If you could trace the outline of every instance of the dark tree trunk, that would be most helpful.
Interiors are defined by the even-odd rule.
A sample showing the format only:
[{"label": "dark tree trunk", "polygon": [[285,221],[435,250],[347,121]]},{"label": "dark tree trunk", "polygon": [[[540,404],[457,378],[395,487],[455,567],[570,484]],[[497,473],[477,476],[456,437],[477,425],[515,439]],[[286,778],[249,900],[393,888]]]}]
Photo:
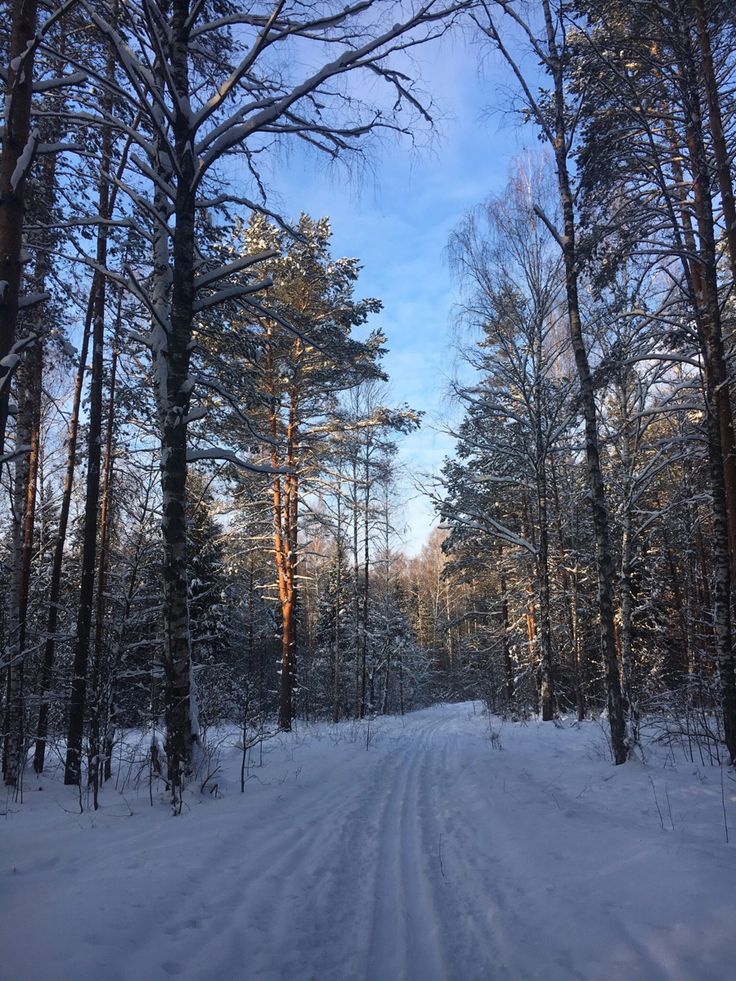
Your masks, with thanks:
[{"label": "dark tree trunk", "polygon": [[[370,469],[370,435],[366,436],[365,476],[365,494],[363,510],[363,563],[362,576],[363,580],[362,597],[361,659],[361,706],[360,717],[364,718],[367,708],[366,692],[368,644],[369,626],[368,622],[369,614],[370,543],[370,492],[371,488]],[[371,704],[373,700],[372,689],[372,674],[371,677]]]},{"label": "dark tree trunk", "polygon": [[[673,6],[673,26],[676,34],[684,107],[685,135],[693,176],[693,195],[698,237],[693,263],[683,259],[693,291],[693,301],[705,368],[707,438],[713,514],[714,594],[714,630],[720,673],[725,739],[731,761],[736,760],[736,667],[732,639],[731,605],[736,567],[736,455],[728,370],[724,351],[719,293],[714,220],[712,207],[710,166],[705,144],[697,66],[687,25],[682,23]],[[684,234],[687,239],[694,239],[688,216],[684,214]]]},{"label": "dark tree trunk", "polygon": [[38,5],[37,0],[13,0],[11,7],[10,40],[4,116],[5,122],[0,160],[0,280],[5,284],[0,293],[0,457],[4,454],[10,379],[13,368],[11,354],[16,338],[22,271],[22,255],[25,208],[25,173],[19,181],[16,172],[24,154],[32,148],[31,111],[35,49],[33,42],[36,32]]},{"label": "dark tree trunk", "polygon": [[[81,401],[92,320],[93,301],[89,302],[73,395],[67,439],[66,462],[57,536],[54,550],[49,591],[47,623],[41,674],[41,694],[34,759],[34,771],[41,774],[44,767],[46,742],[48,727],[49,701],[48,696],[52,683],[64,554],[73,487]],[[91,301],[96,294],[98,279],[93,280]]]},{"label": "dark tree trunk", "polygon": [[335,601],[334,664],[333,669],[334,673],[333,688],[333,722],[338,723],[340,712],[340,698],[341,632],[340,628],[341,620],[342,580],[342,553],[341,549],[342,537],[342,529],[341,488],[338,484],[336,499],[337,516],[336,535],[336,594]]},{"label": "dark tree trunk", "polygon": [[579,721],[585,719],[585,702],[582,684],[580,660],[579,654],[580,650],[577,611],[577,573],[572,577],[568,569],[568,558],[566,550],[566,537],[563,530],[562,515],[556,470],[553,457],[550,461],[550,481],[555,511],[555,519],[558,541],[560,581],[567,601],[565,605],[567,624],[570,639],[576,707]]},{"label": "dark tree trunk", "polygon": [[507,703],[510,707],[513,703],[515,692],[514,669],[511,653],[510,640],[510,624],[508,600],[507,583],[505,575],[502,570],[500,578],[501,602],[502,630],[502,646]]},{"label": "dark tree trunk", "polygon": [[704,0],[692,0],[696,15],[697,31],[701,57],[700,66],[705,88],[708,105],[709,125],[720,193],[732,279],[736,284],[736,206],[731,169],[731,157],[729,153],[724,131],[718,84],[714,68],[710,33]]},{"label": "dark tree trunk", "polygon": [[[106,295],[105,280],[101,274],[95,291],[92,333],[92,359],[89,404],[89,422],[87,444],[87,470],[82,545],[81,578],[75,642],[64,780],[67,785],[80,784],[82,747],[87,695],[87,675],[92,621],[97,543],[97,518],[100,486],[103,395],[103,365]],[[110,169],[112,146],[112,135],[109,128],[103,129],[98,214],[104,219],[110,218]],[[97,268],[103,271],[107,265],[108,227],[104,223],[99,226],[96,254]],[[112,57],[111,53],[108,57],[108,72]]]},{"label": "dark tree trunk", "polygon": [[182,787],[193,772],[193,749],[200,742],[191,668],[191,639],[188,594],[187,517],[187,483],[188,417],[191,395],[190,367],[194,311],[195,205],[195,180],[194,135],[187,109],[189,101],[188,27],[189,3],[185,0],[171,0],[167,53],[169,68],[167,74],[157,65],[159,79],[165,76],[174,96],[173,127],[175,167],[165,149],[159,148],[157,167],[165,183],[175,187],[173,206],[175,222],[171,257],[169,253],[169,201],[158,185],[153,195],[157,222],[154,244],[154,284],[152,299],[159,320],[154,325],[157,390],[160,424],[163,553],[162,568],[164,611],[164,708],[166,731],[167,776],[173,804],[180,808]]},{"label": "dark tree trunk", "polygon": [[110,509],[114,466],[113,459],[113,437],[115,414],[115,396],[122,297],[118,295],[118,300],[110,374],[102,482],[99,516],[99,538],[97,583],[95,605],[95,621],[90,706],[89,774],[93,789],[94,809],[98,808],[98,793],[103,763],[102,726],[107,727],[108,706],[111,702],[111,687],[113,680],[105,670],[106,604],[108,560],[110,525]]},{"label": "dark tree trunk", "polygon": [[534,408],[537,505],[538,509],[539,539],[537,558],[537,576],[538,580],[541,660],[540,665],[541,670],[540,687],[542,721],[550,721],[554,719],[556,711],[553,646],[552,637],[549,560],[548,492],[546,466],[546,452],[543,429],[543,397],[541,376],[543,371],[542,324],[538,324],[536,333],[535,354]]},{"label": "dark tree trunk", "polygon": [[361,653],[362,647],[360,629],[361,625],[360,606],[360,592],[358,584],[359,556],[359,521],[358,498],[358,463],[357,448],[353,446],[352,473],[352,503],[353,507],[352,520],[352,554],[354,574],[353,593],[353,610],[355,654],[355,714],[356,718],[362,718],[363,705],[361,683]]},{"label": "dark tree trunk", "polygon": [[4,751],[4,777],[6,785],[13,786],[17,785],[24,762],[25,735],[24,672],[27,642],[28,612],[40,447],[41,390],[43,357],[41,341],[35,340],[31,347],[18,374],[20,391],[17,433],[17,445],[26,448],[16,462],[15,489],[15,520],[14,597],[15,623],[17,634],[14,653],[7,674],[7,708]]},{"label": "dark tree trunk", "polygon": [[[41,458],[40,435],[44,347],[44,325],[40,319],[31,329],[31,342],[18,370],[19,405],[16,446],[26,448],[16,467],[16,519],[19,523],[19,553],[16,559],[16,587],[14,601],[18,634],[15,656],[9,667],[6,761],[9,765],[5,773],[7,783],[16,783],[20,768],[24,763],[26,714],[23,689],[24,662],[27,654],[27,625],[38,477]],[[56,190],[56,155],[49,155],[44,159],[38,176],[35,203],[37,214],[48,213],[53,204]],[[31,287],[33,293],[44,294],[49,266],[46,247],[51,243],[47,235],[36,254],[34,274]]]},{"label": "dark tree trunk", "polygon": [[[580,394],[585,424],[585,447],[596,547],[596,564],[598,576],[598,602],[613,755],[617,765],[627,760],[626,721],[616,649],[614,619],[614,574],[606,500],[598,444],[597,412],[593,384],[583,335],[578,303],[576,263],[574,252],[574,223],[571,197],[568,190],[563,195],[563,210],[565,214],[565,236],[568,242],[565,248],[566,286],[571,335],[580,387]],[[562,189],[567,187],[566,174],[560,181]]]},{"label": "dark tree trunk", "polygon": [[[97,302],[96,298],[102,282],[102,275],[94,274],[86,312],[77,372],[74,386],[67,438],[66,459],[57,537],[54,549],[49,591],[46,636],[42,661],[40,702],[34,758],[34,771],[40,774],[44,768],[49,709],[49,692],[52,686],[64,554],[76,465],[80,410],[92,326]],[[118,180],[122,175],[127,159],[130,144],[128,142],[122,155],[118,170]],[[109,211],[113,214],[118,188],[117,184],[110,190]]]}]

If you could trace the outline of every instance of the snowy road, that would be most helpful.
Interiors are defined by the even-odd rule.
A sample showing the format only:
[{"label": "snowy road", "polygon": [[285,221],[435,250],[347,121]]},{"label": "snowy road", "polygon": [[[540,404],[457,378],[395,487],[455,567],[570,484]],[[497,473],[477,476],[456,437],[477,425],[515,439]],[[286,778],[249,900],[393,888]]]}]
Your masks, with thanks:
[{"label": "snowy road", "polygon": [[[241,796],[235,788],[236,755],[230,756],[233,782],[223,800],[194,800],[190,813],[172,820],[164,807],[146,808],[143,797],[131,802],[133,817],[112,801],[96,815],[64,813],[74,803],[61,788],[45,787],[55,794],[35,795],[30,781],[23,812],[10,814],[3,830],[1,976],[4,981],[157,981],[168,978],[252,981],[431,981],[599,979],[704,981],[732,976],[736,912],[736,846],[724,844],[720,791],[711,774],[665,772],[635,764],[615,769],[590,751],[596,728],[560,730],[548,725],[510,726],[501,730],[501,750],[491,745],[487,720],[466,704],[438,707],[375,724],[368,739],[365,726],[316,727],[272,743],[265,765]],[[667,829],[661,828],[660,809],[666,807]],[[727,800],[736,821],[733,793]]]}]

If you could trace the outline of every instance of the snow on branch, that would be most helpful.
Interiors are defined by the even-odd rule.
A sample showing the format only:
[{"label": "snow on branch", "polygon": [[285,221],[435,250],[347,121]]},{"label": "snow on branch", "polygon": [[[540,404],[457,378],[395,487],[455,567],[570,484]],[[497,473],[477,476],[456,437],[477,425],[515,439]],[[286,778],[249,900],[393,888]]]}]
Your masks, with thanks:
[{"label": "snow on branch", "polygon": [[64,87],[83,84],[87,81],[88,77],[87,73],[83,71],[78,71],[51,78],[37,81],[33,83],[33,93],[42,93]]},{"label": "snow on branch", "polygon": [[29,309],[49,299],[50,295],[48,292],[36,292],[23,295],[19,298],[18,307],[20,309]]},{"label": "snow on branch", "polygon": [[18,159],[14,170],[10,179],[10,184],[13,192],[17,192],[19,186],[24,182],[33,162],[37,148],[40,142],[40,134],[38,129],[34,128],[29,135],[28,139]]},{"label": "snow on branch", "polygon": [[[457,0],[444,5],[430,0],[404,19],[383,32],[370,37],[361,44],[349,45],[359,37],[366,37],[361,31],[356,30],[354,36],[346,35],[343,42],[347,47],[338,57],[322,66],[288,91],[245,107],[240,107],[201,138],[196,147],[196,153],[200,158],[198,171],[194,179],[196,184],[200,183],[209,168],[227,152],[257,132],[264,132],[284,118],[296,103],[319,89],[329,80],[359,68],[366,68],[380,60],[387,60],[404,38],[403,46],[419,43],[419,39],[408,40],[403,37],[418,28],[435,23],[445,23],[453,15],[468,6],[467,0]],[[309,21],[289,28],[288,32],[309,37],[312,30],[318,30],[320,21],[316,20],[313,26]],[[354,8],[346,8],[348,16],[375,6],[371,0],[366,0]],[[315,119],[303,124],[306,132],[319,131],[320,125]],[[338,17],[346,19],[344,10]],[[318,35],[323,42],[329,38]],[[244,118],[249,111],[251,118]],[[389,69],[383,73],[388,77]]]},{"label": "snow on branch", "polygon": [[279,253],[277,249],[268,249],[252,255],[241,257],[228,264],[223,265],[199,276],[195,277],[194,284],[195,290],[201,289],[229,276],[240,272],[259,262],[276,257]]},{"label": "snow on branch", "polygon": [[196,314],[219,304],[236,299],[239,299],[251,294],[261,292],[265,289],[271,286],[273,282],[271,278],[267,278],[253,284],[234,285],[228,286],[206,297],[199,299],[193,303],[192,310]]},{"label": "snow on branch", "polygon": [[273,476],[288,472],[285,470],[281,470],[267,466],[258,465],[245,460],[238,456],[234,451],[219,446],[206,449],[191,449],[187,451],[187,462],[191,463],[209,460],[214,461],[229,462],[240,468],[256,473]]},{"label": "snow on branch", "polygon": [[5,357],[0,360],[0,393],[9,384],[17,367],[20,362],[22,353],[29,347],[38,340],[38,334],[34,331],[15,341],[10,351]]}]

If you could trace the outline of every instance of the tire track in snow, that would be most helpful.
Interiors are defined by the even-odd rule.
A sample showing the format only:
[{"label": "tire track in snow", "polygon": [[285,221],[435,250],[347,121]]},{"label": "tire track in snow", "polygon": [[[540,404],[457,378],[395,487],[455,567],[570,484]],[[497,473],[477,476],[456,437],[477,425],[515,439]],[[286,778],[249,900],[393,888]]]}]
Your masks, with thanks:
[{"label": "tire track in snow", "polygon": [[442,933],[448,963],[447,978],[453,981],[513,981],[519,978],[509,971],[503,938],[493,940],[493,930],[489,928],[489,912],[496,909],[494,867],[479,860],[475,842],[487,832],[491,817],[481,827],[465,809],[466,782],[460,777],[467,769],[469,760],[488,749],[472,723],[458,720],[457,709],[449,712],[443,726],[435,735],[435,751],[432,755],[434,765],[428,769],[424,784],[425,802],[420,809],[426,852],[434,861],[439,929]]},{"label": "tire track in snow", "polygon": [[[579,889],[579,863],[596,850],[578,848],[577,825],[550,795],[549,775],[537,777],[508,765],[505,757],[489,750],[487,744],[480,771],[486,770],[487,779],[475,779],[472,769],[457,785],[458,794],[452,794],[452,782],[446,783],[450,812],[447,817],[457,831],[447,869],[459,862],[463,883],[461,900],[465,907],[464,926],[467,931],[463,948],[485,951],[493,968],[468,977],[514,980],[522,976],[527,979],[564,978],[573,981],[608,981],[612,978],[630,981],[671,981],[680,975],[667,973],[614,908],[597,893]],[[467,732],[458,763],[471,761],[471,734]],[[480,911],[468,906],[474,896],[485,898]],[[596,869],[598,876],[606,870],[604,856]],[[538,792],[517,794],[515,784],[528,791]]]},{"label": "tire track in snow", "polygon": [[[120,822],[103,814],[70,819],[59,840],[57,823],[32,840],[39,852],[2,881],[10,895],[0,976],[13,981],[69,981],[71,975],[117,981],[164,981],[171,977],[199,981],[533,981],[715,981],[729,976],[734,903],[719,866],[733,858],[728,850],[643,826],[638,814],[627,824],[620,808],[607,817],[601,795],[582,802],[574,796],[575,780],[557,786],[560,734],[512,727],[503,753],[491,748],[485,720],[471,717],[467,706],[438,706],[429,711],[375,722],[378,738],[366,752],[363,741],[349,743],[359,728],[311,729],[305,742],[281,739],[272,772],[291,776],[281,789],[275,779],[249,793],[193,807],[191,816],[173,820],[161,809]],[[588,765],[586,781],[608,780],[609,772]],[[623,780],[618,796],[642,778],[635,770]],[[719,881],[722,894],[714,902],[711,892]],[[295,781],[294,768],[302,762],[303,774]]]},{"label": "tire track in snow", "polygon": [[[274,785],[241,807],[236,799],[208,809],[207,820],[176,826],[176,834],[193,849],[177,856],[161,834],[134,859],[143,872],[172,860],[176,871],[167,870],[166,889],[154,882],[121,931],[120,956],[105,972],[106,981],[163,981],[176,975],[194,981],[513,981],[703,981],[713,975],[689,972],[693,954],[674,946],[673,924],[637,905],[636,862],[665,848],[665,840],[649,835],[641,842],[611,821],[602,823],[607,847],[600,855],[601,820],[591,822],[573,800],[561,794],[552,800],[550,764],[512,746],[504,753],[491,748],[483,720],[470,717],[467,706],[446,706],[408,716],[402,730],[397,719],[377,723],[379,737],[366,753],[362,741],[325,752],[308,740],[305,773],[274,800]],[[90,933],[104,934],[94,917]],[[117,932],[116,923],[107,916],[107,930]],[[121,946],[135,936],[134,950]]]},{"label": "tire track in snow", "polygon": [[364,977],[369,981],[401,980],[414,977],[429,981],[443,981],[447,976],[446,956],[438,930],[438,916],[432,887],[428,879],[425,862],[426,851],[419,820],[420,783],[432,748],[431,734],[443,725],[442,719],[425,722],[419,734],[415,730],[407,745],[410,749],[410,760],[397,769],[383,809],[376,869],[370,952]]},{"label": "tire track in snow", "polygon": [[[188,870],[180,875],[179,903],[175,905],[176,913],[161,920],[149,915],[140,931],[145,938],[123,976],[127,979],[151,978],[151,962],[158,962],[161,979],[180,969],[193,977],[215,976],[197,973],[197,964],[207,965],[210,972],[221,962],[227,977],[227,965],[239,962],[248,980],[263,976],[274,977],[273,953],[288,934],[287,921],[312,900],[317,882],[313,872],[345,824],[351,825],[351,816],[365,812],[381,775],[374,762],[362,782],[356,784],[352,770],[344,774],[336,766],[333,782],[309,788],[303,803],[296,794],[295,805],[280,811],[277,820],[266,813],[265,828],[246,829],[217,838],[217,843]],[[203,909],[200,895],[217,896],[217,904]],[[294,797],[294,785],[290,785],[289,796]]]}]

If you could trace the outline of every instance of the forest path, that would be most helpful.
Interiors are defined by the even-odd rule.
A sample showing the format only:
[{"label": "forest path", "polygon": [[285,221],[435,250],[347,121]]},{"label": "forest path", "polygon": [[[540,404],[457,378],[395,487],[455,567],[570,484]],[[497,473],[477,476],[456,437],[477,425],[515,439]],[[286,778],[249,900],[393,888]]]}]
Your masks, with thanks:
[{"label": "forest path", "polygon": [[[236,789],[237,755],[227,757],[233,781],[224,800],[193,802],[189,813],[176,819],[136,802],[132,819],[105,812],[77,817],[53,836],[34,835],[29,857],[4,876],[4,935],[0,969],[2,981],[60,981],[80,977],[103,981],[155,981],[172,977],[210,981],[461,981],[545,979],[706,981],[727,976],[736,913],[733,850],[683,830],[665,834],[643,792],[644,768],[614,768],[594,757],[576,733],[535,725],[504,728],[499,750],[489,737],[489,721],[469,704],[440,706],[372,725],[313,726],[273,743],[263,768],[241,798]],[[674,800],[679,818],[691,786]]]}]

